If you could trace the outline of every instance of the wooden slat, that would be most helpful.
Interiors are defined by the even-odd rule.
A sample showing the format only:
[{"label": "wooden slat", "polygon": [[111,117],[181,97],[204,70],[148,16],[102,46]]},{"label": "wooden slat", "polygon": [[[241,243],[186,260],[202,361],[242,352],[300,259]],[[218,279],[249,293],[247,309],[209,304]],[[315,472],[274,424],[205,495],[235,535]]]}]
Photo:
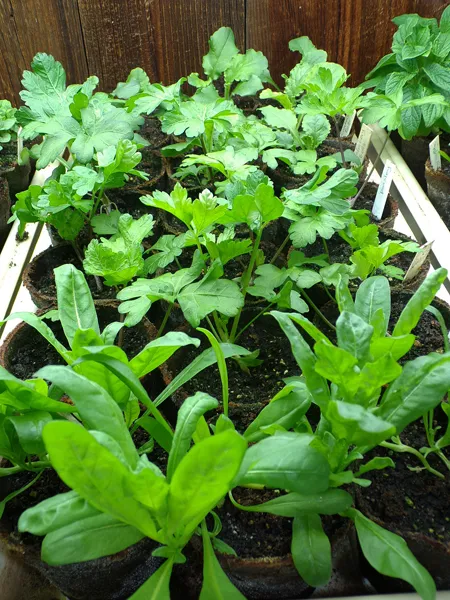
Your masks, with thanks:
[{"label": "wooden slat", "polygon": [[33,56],[38,52],[49,52],[65,66],[69,83],[83,81],[88,74],[80,20],[76,0],[0,0],[0,15],[2,24],[0,74],[1,96],[19,102],[20,85],[22,70],[28,69]]},{"label": "wooden slat", "polygon": [[438,17],[449,2],[441,0],[256,0],[247,0],[246,25],[247,47],[261,50],[267,55],[272,73],[281,84],[280,73],[288,73],[295,64],[299,57],[298,53],[293,54],[288,49],[289,39],[303,35],[309,36],[316,45],[329,53],[329,60],[341,63],[352,75],[351,84],[359,83],[383,55],[389,52],[395,27],[390,21],[394,16],[406,13],[418,13],[425,17]]},{"label": "wooden slat", "polygon": [[[431,253],[431,261],[434,268],[445,267],[450,273],[450,233],[432,204],[413,175],[402,157],[390,139],[388,139],[376,168],[381,175],[385,161],[390,159],[396,166],[390,194],[399,202],[399,207],[402,214],[418,242],[422,243],[434,241]],[[369,158],[374,162],[386,140],[386,132],[376,125],[372,127],[373,131],[369,153]],[[448,277],[444,283],[445,288],[450,292],[450,281]]]},{"label": "wooden slat", "polygon": [[201,67],[201,57],[207,50],[207,38],[218,28],[223,25],[234,27],[238,43],[244,46],[244,34],[245,0],[126,0],[78,0],[84,34],[89,70],[100,77],[102,89],[112,90],[118,81],[124,79],[132,68],[139,66],[145,69],[152,81],[162,81],[167,84]]},{"label": "wooden slat", "polygon": [[233,29],[238,47],[243,51],[245,44],[245,0],[155,0],[151,5],[152,14],[155,26],[155,38],[157,42],[157,58],[159,78],[165,83],[170,83],[194,71],[201,72],[202,56],[208,52],[208,40],[212,33],[222,26],[228,26]]}]

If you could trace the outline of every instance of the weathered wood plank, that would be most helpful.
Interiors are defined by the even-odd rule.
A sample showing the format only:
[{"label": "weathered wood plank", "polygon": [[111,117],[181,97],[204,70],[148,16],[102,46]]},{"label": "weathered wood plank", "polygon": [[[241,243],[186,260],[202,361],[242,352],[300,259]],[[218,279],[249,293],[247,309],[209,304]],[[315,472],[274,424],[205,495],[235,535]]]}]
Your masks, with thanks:
[{"label": "weathered wood plank", "polygon": [[[369,149],[369,158],[374,162],[384,145],[380,161],[376,164],[377,171],[381,174],[386,160],[392,161],[396,167],[390,192],[397,201],[401,212],[417,241],[422,244],[433,241],[431,256],[431,261],[434,268],[443,267],[450,271],[450,233],[440,216],[411,172],[408,166],[390,139],[386,140],[387,135],[385,131],[376,125],[372,125],[373,132]],[[445,288],[450,292],[450,281],[447,277],[444,283]]]},{"label": "weathered wood plank", "polygon": [[246,23],[247,46],[263,51],[268,57],[272,73],[280,83],[282,73],[287,73],[295,65],[299,55],[289,52],[288,43],[290,39],[303,35],[309,36],[316,45],[329,53],[329,60],[341,63],[352,75],[351,84],[362,82],[365,76],[383,55],[389,52],[393,34],[396,28],[391,22],[392,17],[406,13],[418,13],[425,17],[438,17],[449,2],[442,0],[331,0],[323,1],[307,0],[247,0]]},{"label": "weathered wood plank", "polygon": [[100,77],[102,89],[111,90],[119,80],[123,80],[132,68],[139,66],[145,69],[152,81],[162,81],[167,84],[201,67],[201,58],[206,51],[208,37],[218,28],[223,25],[234,27],[238,43],[244,46],[244,36],[245,0],[189,0],[127,0],[125,8],[123,0],[78,0],[84,35],[89,69]]},{"label": "weathered wood plank", "polygon": [[76,82],[84,80],[88,73],[77,3],[73,0],[0,0],[0,18],[3,26],[0,41],[1,56],[0,63],[0,95],[18,103],[22,70],[29,68],[33,56],[38,52],[48,52],[61,61],[67,72],[68,82]]},{"label": "weathered wood plank", "polygon": [[145,69],[152,80],[157,79],[155,55],[155,30],[151,6],[153,2],[149,0],[84,0],[78,0],[88,64],[90,73],[95,74],[100,78],[100,88],[109,91],[113,89],[118,81],[123,81],[131,69],[139,66]]},{"label": "weathered wood plank", "polygon": [[160,80],[166,83],[170,83],[194,71],[201,72],[202,57],[208,50],[208,40],[212,33],[222,26],[228,26],[233,29],[238,47],[244,50],[245,42],[245,0],[177,0],[156,0],[150,4],[155,25],[155,33],[158,70]]}]

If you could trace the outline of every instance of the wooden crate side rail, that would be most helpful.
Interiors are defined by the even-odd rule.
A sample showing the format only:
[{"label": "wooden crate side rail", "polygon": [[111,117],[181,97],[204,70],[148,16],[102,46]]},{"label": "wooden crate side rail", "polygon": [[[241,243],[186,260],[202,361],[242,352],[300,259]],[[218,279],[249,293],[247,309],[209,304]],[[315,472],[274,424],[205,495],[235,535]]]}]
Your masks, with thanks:
[{"label": "wooden crate side rail", "polygon": [[[375,161],[384,144],[384,149],[376,166],[377,171],[381,176],[386,160],[392,161],[396,167],[390,192],[394,198],[398,201],[400,210],[417,240],[421,244],[432,241],[431,262],[434,268],[445,267],[450,273],[450,233],[440,216],[417,181],[401,155],[391,140],[386,140],[387,135],[384,129],[376,125],[370,127],[373,131],[368,153],[371,161]],[[445,288],[450,292],[450,281],[447,277],[444,283]]]}]

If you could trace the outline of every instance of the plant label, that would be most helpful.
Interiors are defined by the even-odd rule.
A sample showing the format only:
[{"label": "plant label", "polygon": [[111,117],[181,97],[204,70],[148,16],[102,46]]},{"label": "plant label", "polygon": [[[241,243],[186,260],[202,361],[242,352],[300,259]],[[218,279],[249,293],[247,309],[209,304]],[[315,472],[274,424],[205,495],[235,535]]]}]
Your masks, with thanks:
[{"label": "plant label", "polygon": [[395,169],[395,165],[389,160],[386,160],[380,182],[374,202],[372,209],[372,214],[377,220],[381,220],[391,185]]},{"label": "plant label", "polygon": [[405,282],[414,279],[417,275],[421,267],[426,260],[431,250],[433,244],[433,240],[424,244],[420,247],[420,251],[416,254],[403,280]]},{"label": "plant label", "polygon": [[440,148],[440,139],[438,134],[429,144],[429,151],[431,167],[435,171],[441,170],[442,165],[441,161]]},{"label": "plant label", "polygon": [[356,110],[351,114],[346,116],[343,123],[340,134],[342,138],[350,135],[356,115]]},{"label": "plant label", "polygon": [[362,124],[360,134],[356,143],[354,152],[362,162],[364,161],[370,142],[372,134],[372,129],[366,125]]}]

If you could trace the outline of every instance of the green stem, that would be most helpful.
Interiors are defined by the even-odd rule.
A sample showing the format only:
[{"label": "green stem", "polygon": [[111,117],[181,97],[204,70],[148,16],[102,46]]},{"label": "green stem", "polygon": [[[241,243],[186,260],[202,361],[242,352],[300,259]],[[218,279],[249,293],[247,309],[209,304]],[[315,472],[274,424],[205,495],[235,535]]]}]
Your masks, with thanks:
[{"label": "green stem", "polygon": [[206,316],[206,320],[211,330],[211,331],[218,341],[222,340],[219,334],[216,330],[209,316]]},{"label": "green stem", "polygon": [[420,461],[427,470],[441,479],[445,479],[444,475],[432,467],[431,466],[426,459],[419,451],[412,447],[405,445],[402,443],[394,443],[383,441],[380,445],[384,447],[392,450],[396,452],[412,454],[414,456]]},{"label": "green stem", "polygon": [[162,334],[164,330],[170,315],[173,309],[174,305],[175,304],[169,304],[169,306],[166,311],[162,322],[158,330],[157,337],[158,339]]},{"label": "green stem", "polygon": [[214,311],[213,314],[214,321],[218,332],[219,332],[220,337],[219,341],[227,342],[228,340],[228,333],[224,328],[221,320],[217,313],[217,311]]},{"label": "green stem", "polygon": [[271,302],[268,306],[264,308],[254,317],[244,326],[236,336],[234,340],[235,343],[248,327],[249,328],[263,313],[264,313],[275,303]]},{"label": "green stem", "polygon": [[335,298],[330,292],[328,288],[324,283],[323,286],[325,290],[326,293],[333,302],[336,303],[336,299]]},{"label": "green stem", "polygon": [[51,463],[48,461],[34,461],[36,462],[29,463],[30,467],[25,466],[17,466],[5,468],[0,468],[0,477],[3,477],[15,474],[21,472],[26,471],[30,471],[32,472],[38,469],[43,469],[51,466]]},{"label": "green stem", "polygon": [[342,165],[343,168],[347,168],[347,164],[345,160],[344,150],[343,147],[340,129],[337,118],[333,117],[336,128],[337,133],[340,152],[341,153]]},{"label": "green stem", "polygon": [[301,288],[299,288],[300,292],[300,294],[304,297],[307,302],[313,309],[316,313],[326,324],[329,327],[333,330],[336,331],[336,327],[326,318],[320,310],[311,299],[307,293]]},{"label": "green stem", "polygon": [[271,258],[270,264],[274,264],[277,259],[281,253],[284,249],[287,243],[289,242],[290,238],[289,234],[288,234],[276,252],[272,259]]},{"label": "green stem", "polygon": [[[243,277],[242,282],[242,287],[241,291],[243,296],[243,305],[245,305],[245,299],[247,292],[251,279],[256,261],[263,230],[263,227],[257,233],[252,252],[249,265]],[[240,318],[242,312],[242,308],[241,308],[234,319],[234,320],[230,336],[230,340],[233,344],[235,338]]]},{"label": "green stem", "polygon": [[434,432],[433,428],[434,410],[432,409],[423,416],[423,421],[426,434],[427,441],[430,448],[433,448],[435,445]]},{"label": "green stem", "polygon": [[326,254],[327,254],[328,260],[330,262],[331,262],[330,257],[330,255],[328,247],[326,240],[323,237],[321,238],[324,249]]}]

